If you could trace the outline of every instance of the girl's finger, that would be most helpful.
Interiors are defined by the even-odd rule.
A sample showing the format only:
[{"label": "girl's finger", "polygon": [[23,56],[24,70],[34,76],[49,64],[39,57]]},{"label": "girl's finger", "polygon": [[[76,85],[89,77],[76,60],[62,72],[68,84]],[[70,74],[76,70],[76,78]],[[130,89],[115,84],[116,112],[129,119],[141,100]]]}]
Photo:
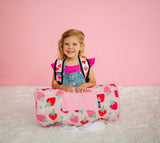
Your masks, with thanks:
[{"label": "girl's finger", "polygon": [[78,93],[79,92],[79,88],[77,88],[74,90]]},{"label": "girl's finger", "polygon": [[72,87],[70,90],[71,94],[73,91]]},{"label": "girl's finger", "polygon": [[78,93],[81,93],[81,88],[79,86],[78,91]]},{"label": "girl's finger", "polygon": [[81,88],[80,93],[83,93],[83,88]]}]

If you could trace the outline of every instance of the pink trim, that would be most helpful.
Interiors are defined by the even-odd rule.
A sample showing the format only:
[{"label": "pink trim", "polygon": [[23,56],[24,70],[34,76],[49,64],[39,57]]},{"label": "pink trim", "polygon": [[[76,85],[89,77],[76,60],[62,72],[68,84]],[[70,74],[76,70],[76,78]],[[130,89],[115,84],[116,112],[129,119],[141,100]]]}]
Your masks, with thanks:
[{"label": "pink trim", "polygon": [[90,64],[90,67],[92,67],[95,62],[95,58],[91,58],[87,60],[89,61]]},{"label": "pink trim", "polygon": [[64,72],[67,73],[72,73],[76,72],[81,71],[81,68],[80,70],[79,65],[70,66],[66,66],[65,64],[65,67]]},{"label": "pink trim", "polygon": [[55,63],[52,63],[51,66],[54,71],[54,67]]}]

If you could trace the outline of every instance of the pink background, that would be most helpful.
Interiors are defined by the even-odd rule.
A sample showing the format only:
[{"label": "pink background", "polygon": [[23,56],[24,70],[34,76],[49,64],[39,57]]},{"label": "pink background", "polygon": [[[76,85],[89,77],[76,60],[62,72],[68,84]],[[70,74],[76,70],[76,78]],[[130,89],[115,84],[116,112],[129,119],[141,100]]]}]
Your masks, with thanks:
[{"label": "pink background", "polygon": [[160,0],[0,0],[0,17],[1,15],[0,27],[0,86],[14,86],[18,85],[39,86],[50,86],[52,78],[52,69],[50,65],[55,59],[57,55],[57,43],[63,32],[71,28],[82,30],[86,36],[86,54],[88,58],[95,57],[97,63],[93,66],[98,85],[99,83],[115,83],[119,86],[155,86],[160,85]]}]

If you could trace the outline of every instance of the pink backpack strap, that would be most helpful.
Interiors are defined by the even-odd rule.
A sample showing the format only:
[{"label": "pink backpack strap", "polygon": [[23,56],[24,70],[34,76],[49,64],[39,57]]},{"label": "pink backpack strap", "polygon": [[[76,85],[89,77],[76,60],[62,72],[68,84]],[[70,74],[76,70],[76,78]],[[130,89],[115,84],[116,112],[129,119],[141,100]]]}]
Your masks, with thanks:
[{"label": "pink backpack strap", "polygon": [[79,57],[79,61],[82,71],[83,74],[86,80],[87,83],[89,80],[88,75],[89,77],[90,65],[88,59],[82,58],[84,57]]},{"label": "pink backpack strap", "polygon": [[62,84],[63,78],[63,70],[64,60],[57,60],[55,61],[54,72],[55,80],[59,83],[57,84]]}]

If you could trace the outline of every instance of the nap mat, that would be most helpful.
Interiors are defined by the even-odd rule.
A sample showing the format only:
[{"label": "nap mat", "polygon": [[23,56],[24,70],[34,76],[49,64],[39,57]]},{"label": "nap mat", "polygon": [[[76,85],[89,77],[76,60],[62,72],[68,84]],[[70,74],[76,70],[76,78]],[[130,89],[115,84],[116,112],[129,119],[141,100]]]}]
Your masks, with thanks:
[{"label": "nap mat", "polygon": [[98,85],[88,88],[87,88],[86,92],[82,93],[77,93],[75,92],[71,93],[63,91],[59,89],[48,88],[42,89],[37,89],[34,95],[35,95],[36,115],[38,121],[41,126],[48,126],[57,124],[64,125],[79,126],[98,120],[102,120],[106,123],[118,120],[118,119],[120,115],[120,105],[119,100],[118,89],[115,84],[104,84],[102,85]]}]

